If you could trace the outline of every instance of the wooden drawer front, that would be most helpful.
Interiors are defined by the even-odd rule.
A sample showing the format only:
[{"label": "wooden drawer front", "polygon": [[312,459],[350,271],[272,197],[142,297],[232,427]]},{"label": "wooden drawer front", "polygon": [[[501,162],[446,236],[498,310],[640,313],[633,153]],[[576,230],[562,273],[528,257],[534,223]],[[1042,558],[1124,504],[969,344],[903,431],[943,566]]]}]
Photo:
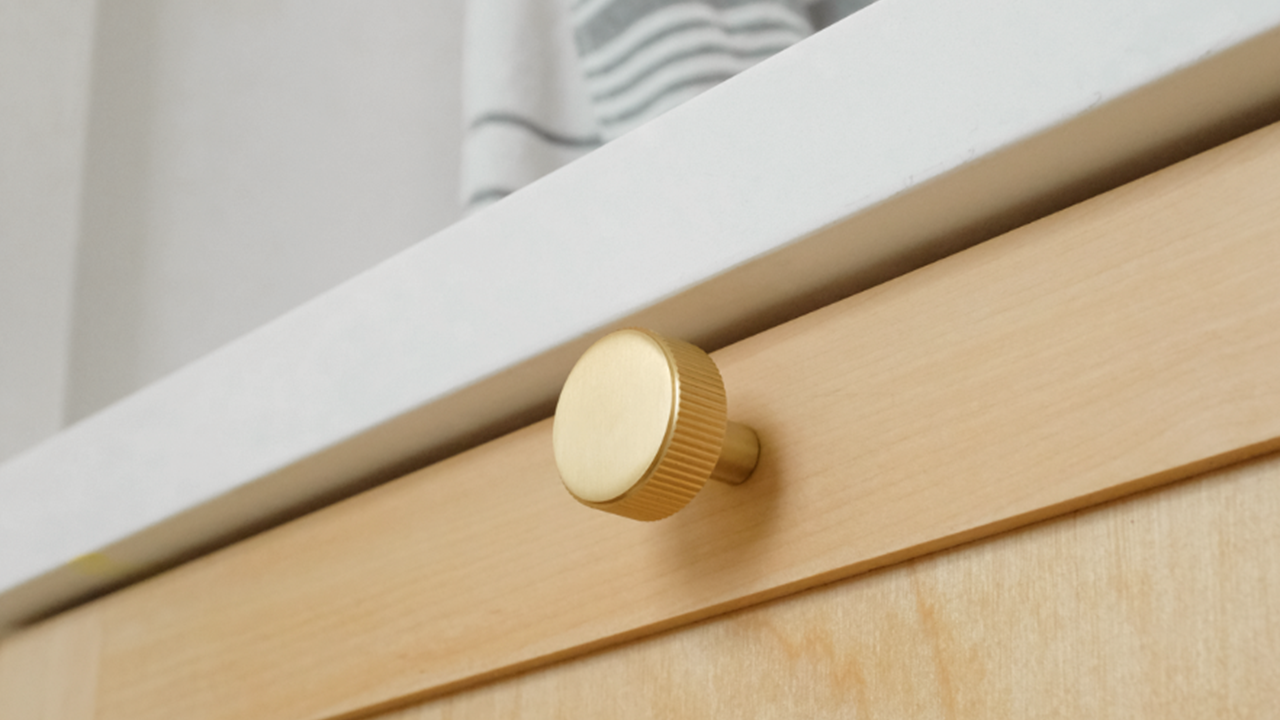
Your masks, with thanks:
[{"label": "wooden drawer front", "polygon": [[869,717],[1259,718],[1274,717],[1280,662],[1280,454],[933,555],[695,625],[380,716],[378,720],[431,720],[443,718]]},{"label": "wooden drawer front", "polygon": [[543,422],[104,598],[80,611],[99,634],[95,717],[106,720],[251,718],[301,720],[362,714],[454,690],[743,607],[1280,449],[1280,184],[1280,129],[1273,126],[716,353],[729,390],[731,416],[756,428],[764,445],[760,468],[741,488],[709,487],[690,507],[663,523],[638,523],[587,510],[564,495],[551,460],[548,422]]}]

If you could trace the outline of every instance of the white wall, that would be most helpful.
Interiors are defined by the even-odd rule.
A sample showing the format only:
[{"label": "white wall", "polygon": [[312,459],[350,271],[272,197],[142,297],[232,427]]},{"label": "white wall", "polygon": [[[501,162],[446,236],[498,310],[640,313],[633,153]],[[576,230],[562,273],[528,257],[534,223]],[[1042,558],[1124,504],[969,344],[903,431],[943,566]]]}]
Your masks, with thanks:
[{"label": "white wall", "polygon": [[460,75],[462,0],[21,0],[0,0],[0,461],[252,329],[458,219],[457,172],[461,139]]},{"label": "white wall", "polygon": [[62,423],[73,286],[74,255],[77,238],[91,48],[94,31],[94,0],[0,0],[0,460],[57,431]]},{"label": "white wall", "polygon": [[461,136],[460,79],[462,0],[99,0],[66,411],[75,420],[178,368],[458,219],[456,177]]}]

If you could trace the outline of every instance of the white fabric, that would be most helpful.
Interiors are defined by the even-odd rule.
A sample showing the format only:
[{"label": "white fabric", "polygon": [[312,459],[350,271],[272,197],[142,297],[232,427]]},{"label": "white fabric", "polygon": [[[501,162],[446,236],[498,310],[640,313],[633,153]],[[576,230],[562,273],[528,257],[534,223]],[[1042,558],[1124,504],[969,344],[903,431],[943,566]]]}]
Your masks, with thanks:
[{"label": "white fabric", "polygon": [[463,107],[466,129],[462,157],[461,200],[468,209],[482,207],[591,151],[603,141],[587,97],[563,0],[473,0],[468,4],[465,22],[463,76]]},{"label": "white fabric", "polygon": [[609,4],[592,3],[573,13],[575,38],[593,108],[606,140],[615,138],[812,34],[812,29],[802,8],[785,0],[758,0],[744,4],[695,0],[648,0],[653,6],[634,16],[624,16],[609,22],[602,13],[631,0],[617,0]]},{"label": "white fabric", "polygon": [[813,33],[815,21],[826,25],[867,4],[872,0],[507,0],[470,0],[467,10],[464,61],[464,109],[467,126],[462,159],[462,201],[470,211],[485,206],[686,101]]}]

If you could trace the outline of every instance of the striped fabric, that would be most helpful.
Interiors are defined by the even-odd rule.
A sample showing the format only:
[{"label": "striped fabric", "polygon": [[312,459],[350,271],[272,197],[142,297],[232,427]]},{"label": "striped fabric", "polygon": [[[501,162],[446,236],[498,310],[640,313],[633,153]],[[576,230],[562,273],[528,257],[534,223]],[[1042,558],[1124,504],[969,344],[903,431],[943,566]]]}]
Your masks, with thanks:
[{"label": "striped fabric", "polygon": [[493,202],[602,145],[603,139],[590,104],[573,43],[565,0],[469,0],[466,11],[463,45],[463,110],[467,129],[462,149],[461,202],[471,211]]},{"label": "striped fabric", "polygon": [[470,210],[485,206],[672,108],[868,4],[874,0],[470,0],[467,7],[463,87],[467,132],[463,149],[462,200]]},{"label": "striped fabric", "polygon": [[592,106],[604,137],[612,139],[810,35],[814,31],[800,0],[576,0],[571,12],[575,41]]}]

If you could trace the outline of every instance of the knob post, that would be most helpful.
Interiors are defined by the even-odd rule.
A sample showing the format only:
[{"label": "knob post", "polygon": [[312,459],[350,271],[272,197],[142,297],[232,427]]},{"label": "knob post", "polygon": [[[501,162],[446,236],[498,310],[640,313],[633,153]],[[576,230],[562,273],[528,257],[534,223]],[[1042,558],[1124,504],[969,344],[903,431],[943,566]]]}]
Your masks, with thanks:
[{"label": "knob post", "polygon": [[740,484],[750,476],[758,463],[760,448],[758,437],[750,427],[729,420],[721,454],[711,473],[710,479],[733,485]]}]

